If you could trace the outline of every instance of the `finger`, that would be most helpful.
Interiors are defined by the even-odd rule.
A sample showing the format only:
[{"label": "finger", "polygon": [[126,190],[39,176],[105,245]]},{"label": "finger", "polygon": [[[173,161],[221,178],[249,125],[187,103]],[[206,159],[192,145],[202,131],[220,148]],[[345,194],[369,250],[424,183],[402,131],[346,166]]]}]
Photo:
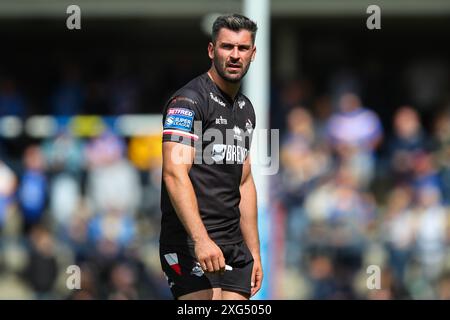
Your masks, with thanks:
[{"label": "finger", "polygon": [[258,273],[256,273],[255,279],[254,294],[255,294],[260,290],[262,283],[262,274]]},{"label": "finger", "polygon": [[220,271],[220,267],[219,258],[215,258],[211,261],[213,262],[214,272],[218,272]]},{"label": "finger", "polygon": [[219,259],[219,265],[221,272],[224,272],[225,270],[225,260],[223,256],[220,256]]},{"label": "finger", "polygon": [[261,284],[262,284],[261,280],[257,277],[256,279],[255,286],[255,290],[256,292],[259,291],[260,287],[261,289]]},{"label": "finger", "polygon": [[260,270],[258,270],[255,275],[255,286],[259,286],[260,287],[262,283],[262,271]]},{"label": "finger", "polygon": [[251,297],[252,297],[257,294],[260,289],[260,287],[254,287],[251,291]]},{"label": "finger", "polygon": [[206,271],[207,270],[207,266],[205,260],[203,259],[198,259],[199,264],[203,271]]},{"label": "finger", "polygon": [[261,282],[256,282],[254,286],[251,289],[251,296],[253,296],[260,290],[261,286]]},{"label": "finger", "polygon": [[207,267],[206,271],[209,272],[213,272],[214,270],[214,269],[211,259],[209,258],[210,259],[206,259],[205,262]]},{"label": "finger", "polygon": [[251,288],[253,289],[255,286],[256,273],[256,269],[254,269],[252,270],[251,281]]},{"label": "finger", "polygon": [[260,289],[261,288],[262,280],[262,275],[260,274],[260,270],[257,268],[253,270],[251,284],[251,296],[255,295]]}]

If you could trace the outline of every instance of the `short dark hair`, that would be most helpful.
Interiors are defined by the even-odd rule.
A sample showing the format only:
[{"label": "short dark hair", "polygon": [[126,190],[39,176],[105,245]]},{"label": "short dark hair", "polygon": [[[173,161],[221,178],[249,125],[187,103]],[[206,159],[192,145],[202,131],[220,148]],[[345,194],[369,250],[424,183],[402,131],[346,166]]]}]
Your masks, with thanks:
[{"label": "short dark hair", "polygon": [[215,45],[217,37],[220,30],[224,28],[234,31],[239,31],[243,29],[251,32],[252,42],[254,45],[257,30],[257,26],[255,22],[244,16],[239,14],[230,14],[224,15],[218,17],[213,24],[212,31],[212,41]]}]

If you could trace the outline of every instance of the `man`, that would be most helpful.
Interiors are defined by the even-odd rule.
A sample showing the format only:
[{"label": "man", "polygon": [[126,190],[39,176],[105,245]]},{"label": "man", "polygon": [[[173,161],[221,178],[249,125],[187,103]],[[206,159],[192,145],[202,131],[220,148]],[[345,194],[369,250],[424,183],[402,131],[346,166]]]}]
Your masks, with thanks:
[{"label": "man", "polygon": [[233,14],[219,17],[213,24],[211,41],[208,46],[208,54],[212,62],[209,71],[192,80],[171,97],[165,107],[163,115],[163,176],[161,201],[162,217],[160,243],[160,256],[162,267],[175,299],[248,299],[260,289],[263,275],[261,263],[257,225],[256,191],[251,172],[249,152],[252,134],[255,126],[255,115],[251,102],[240,91],[240,84],[255,56],[256,51],[255,42],[257,27],[255,23],[244,16]]}]

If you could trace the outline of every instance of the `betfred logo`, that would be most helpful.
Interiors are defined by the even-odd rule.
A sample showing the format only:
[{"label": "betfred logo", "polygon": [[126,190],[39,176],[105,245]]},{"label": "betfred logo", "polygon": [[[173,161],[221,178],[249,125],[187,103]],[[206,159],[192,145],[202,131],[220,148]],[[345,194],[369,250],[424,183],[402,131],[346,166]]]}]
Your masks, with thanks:
[{"label": "betfred logo", "polygon": [[167,113],[167,115],[183,115],[188,117],[192,117],[194,116],[194,112],[191,110],[183,108],[170,108]]}]

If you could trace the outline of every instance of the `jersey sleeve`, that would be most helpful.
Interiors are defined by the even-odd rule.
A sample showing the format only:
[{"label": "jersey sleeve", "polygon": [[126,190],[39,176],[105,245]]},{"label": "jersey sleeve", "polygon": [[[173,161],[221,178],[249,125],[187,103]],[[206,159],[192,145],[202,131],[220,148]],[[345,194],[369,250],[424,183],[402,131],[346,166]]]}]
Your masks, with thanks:
[{"label": "jersey sleeve", "polygon": [[174,96],[167,104],[163,112],[163,136],[162,141],[165,142],[169,141],[194,146],[194,142],[198,140],[201,133],[196,131],[196,123],[198,124],[203,122],[203,114],[200,106],[201,102],[197,95],[192,92],[188,91],[186,92],[182,92]]}]

